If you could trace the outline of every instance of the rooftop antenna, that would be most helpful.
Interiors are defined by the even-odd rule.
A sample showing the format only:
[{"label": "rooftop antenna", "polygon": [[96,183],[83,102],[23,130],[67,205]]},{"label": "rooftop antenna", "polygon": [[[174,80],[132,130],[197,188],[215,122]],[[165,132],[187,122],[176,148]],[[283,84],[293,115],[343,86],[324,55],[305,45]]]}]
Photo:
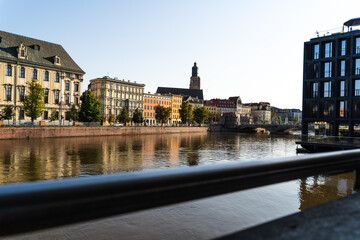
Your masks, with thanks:
[{"label": "rooftop antenna", "polygon": [[317,30],[316,33],[317,37],[319,37],[319,32]]}]

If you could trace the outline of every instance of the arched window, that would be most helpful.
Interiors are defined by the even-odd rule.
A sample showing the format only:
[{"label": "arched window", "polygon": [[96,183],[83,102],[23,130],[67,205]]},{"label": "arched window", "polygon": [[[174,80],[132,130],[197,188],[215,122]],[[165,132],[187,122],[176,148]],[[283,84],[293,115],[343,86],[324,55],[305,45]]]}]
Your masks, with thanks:
[{"label": "arched window", "polygon": [[49,73],[50,72],[46,71],[45,70],[44,81],[49,81]]},{"label": "arched window", "polygon": [[12,76],[12,67],[9,63],[7,66],[7,76]]},{"label": "arched window", "polygon": [[25,69],[26,68],[22,67],[20,69],[20,78],[25,78]]},{"label": "arched window", "polygon": [[59,82],[60,78],[60,77],[59,73],[56,73],[56,75],[55,82]]},{"label": "arched window", "polygon": [[33,79],[37,79],[37,69],[34,69],[33,72]]}]

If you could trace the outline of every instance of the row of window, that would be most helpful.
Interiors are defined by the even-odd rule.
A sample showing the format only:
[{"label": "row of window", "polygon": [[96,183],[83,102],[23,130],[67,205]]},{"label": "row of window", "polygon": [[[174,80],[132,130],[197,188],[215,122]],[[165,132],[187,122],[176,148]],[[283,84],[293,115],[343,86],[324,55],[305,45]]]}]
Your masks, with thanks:
[{"label": "row of window", "polygon": [[[6,86],[5,89],[5,98],[7,101],[11,101],[12,99],[12,86]],[[25,88],[20,88],[19,91],[19,99],[20,101],[24,101],[25,93]],[[59,97],[60,93],[59,91],[55,91],[54,94],[54,102],[55,104],[59,104]],[[49,90],[45,90],[44,93],[44,97],[43,101],[47,104],[49,99]],[[70,99],[69,95],[65,95],[65,102],[66,104],[70,104]],[[79,104],[79,100],[78,97],[74,97],[74,104],[78,105]]]},{"label": "row of window", "polygon": [[[7,66],[6,76],[12,76],[12,67],[9,63]],[[19,77],[21,78],[25,78],[25,67],[20,67],[20,72]],[[38,79],[38,71],[37,69],[33,69],[32,76],[33,79]],[[49,81],[49,71],[45,71],[43,80],[45,81]],[[55,82],[60,82],[60,75],[61,74],[57,73],[55,75]],[[66,77],[70,77],[70,73],[66,73]]]},{"label": "row of window", "polygon": [[[321,101],[319,105],[317,102],[310,101],[306,101],[306,106],[305,117],[313,117],[315,118],[319,116],[320,118],[324,118],[333,117],[335,113],[334,106],[334,102],[330,101]],[[349,102],[345,100],[336,101],[337,107],[336,117],[341,118],[345,118],[349,117]],[[356,118],[360,118],[360,102],[358,101],[353,101],[352,104],[352,117]]]},{"label": "row of window", "polygon": [[[316,82],[311,83],[311,87],[310,92],[311,92],[310,96],[311,98],[324,97],[324,98],[333,97],[332,84],[331,80],[326,82],[322,82],[320,87],[320,83]],[[343,97],[348,96],[348,88],[347,84],[345,80],[342,80],[338,82],[338,92],[337,96],[339,97]],[[353,96],[359,97],[360,95],[360,80],[354,80],[354,83]],[[320,89],[322,90],[320,96]]]},{"label": "row of window", "polygon": [[[324,48],[323,55],[324,58],[329,58],[333,56],[333,46],[332,42],[329,42],[324,44]],[[347,53],[347,41],[346,39],[342,39],[340,44],[339,55],[341,56],[345,56]],[[319,59],[320,57],[320,46],[319,44],[315,44],[314,46],[313,44],[313,59]],[[360,52],[360,37],[357,37],[355,41],[355,54],[359,54]]]},{"label": "row of window", "polygon": [[148,99],[145,98],[144,101],[146,103],[160,104],[167,105],[171,105],[171,102],[169,101],[158,100]]},{"label": "row of window", "polygon": [[[314,64],[310,66],[308,65],[307,77],[308,79],[315,78],[319,78],[320,76],[320,63],[314,63]],[[333,77],[333,62],[325,62],[323,63],[322,64],[322,77],[324,78],[328,78]],[[349,65],[348,61],[344,60],[340,60],[342,61],[339,61],[338,70],[338,76],[341,77],[347,76],[349,73]],[[354,75],[360,75],[360,58],[354,60]]]},{"label": "row of window", "polygon": [[138,88],[136,88],[124,86],[112,84],[113,85],[101,83],[101,86],[99,82],[98,84],[94,85],[95,88],[102,88],[110,89],[118,91],[128,91],[134,93],[143,93],[144,89]]}]

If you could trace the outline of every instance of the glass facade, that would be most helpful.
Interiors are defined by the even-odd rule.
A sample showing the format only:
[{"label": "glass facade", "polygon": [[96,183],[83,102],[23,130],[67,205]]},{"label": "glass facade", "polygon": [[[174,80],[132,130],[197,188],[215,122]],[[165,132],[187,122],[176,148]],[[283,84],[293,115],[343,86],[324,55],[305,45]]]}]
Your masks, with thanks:
[{"label": "glass facade", "polygon": [[324,89],[323,93],[323,97],[331,97],[331,82],[324,82],[324,86],[323,91]]},{"label": "glass facade", "polygon": [[346,92],[345,87],[345,81],[340,81],[339,86],[339,95],[340,97],[344,97],[345,95],[345,90]]},{"label": "glass facade", "polygon": [[315,44],[317,45],[314,45],[314,51],[313,55],[314,59],[319,59],[319,44]]},{"label": "glass facade", "polygon": [[327,78],[331,77],[332,75],[332,62],[325,62],[324,67],[324,77]]},{"label": "glass facade", "polygon": [[333,57],[332,56],[332,44],[330,41],[329,43],[325,43],[325,58]]},{"label": "glass facade", "polygon": [[356,54],[360,53],[360,37],[358,37],[357,39],[356,37],[356,41],[355,52]]},{"label": "glass facade", "polygon": [[360,80],[355,80],[354,83],[354,96],[360,96]]},{"label": "glass facade", "polygon": [[340,76],[345,76],[345,69],[346,63],[345,65],[345,60],[342,60],[340,63]]},{"label": "glass facade", "polygon": [[342,40],[341,43],[341,50],[340,55],[342,56],[346,55],[346,40]]}]

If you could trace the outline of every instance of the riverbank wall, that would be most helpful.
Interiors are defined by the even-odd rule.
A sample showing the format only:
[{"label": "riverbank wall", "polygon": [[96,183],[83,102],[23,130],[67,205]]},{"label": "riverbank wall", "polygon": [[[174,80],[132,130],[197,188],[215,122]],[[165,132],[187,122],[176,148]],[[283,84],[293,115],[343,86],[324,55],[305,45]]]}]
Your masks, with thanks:
[{"label": "riverbank wall", "polygon": [[26,127],[0,127],[0,139],[13,139],[36,138],[42,138],[65,137],[75,137],[98,136],[106,136],[129,135],[154,134],[190,133],[203,132],[208,132],[208,127],[150,127],[138,126],[116,127],[85,127],[81,126],[67,127],[49,127],[31,126]]}]

